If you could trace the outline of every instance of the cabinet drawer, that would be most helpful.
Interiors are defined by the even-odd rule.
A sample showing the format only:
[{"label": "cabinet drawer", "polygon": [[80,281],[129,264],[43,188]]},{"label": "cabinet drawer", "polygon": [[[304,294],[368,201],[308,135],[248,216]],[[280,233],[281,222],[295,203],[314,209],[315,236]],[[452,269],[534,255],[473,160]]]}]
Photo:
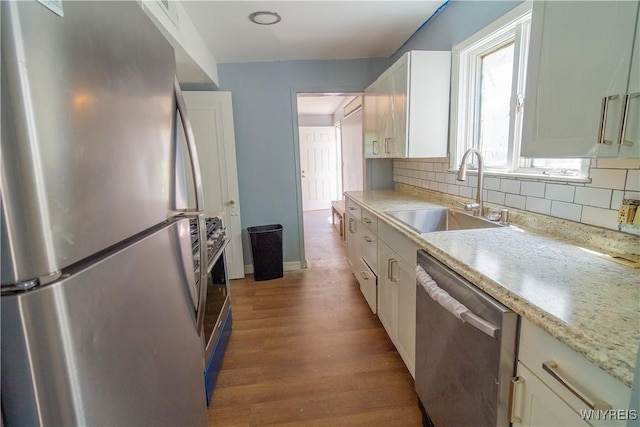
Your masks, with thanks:
[{"label": "cabinet drawer", "polygon": [[361,248],[362,257],[376,275],[378,270],[377,264],[377,236],[365,228],[363,227],[362,233]]},{"label": "cabinet drawer", "polygon": [[[611,376],[576,352],[547,333],[523,317],[521,324],[519,360],[548,387],[578,413],[593,409],[577,395],[582,394],[584,399],[592,403],[601,402],[597,409],[627,410],[629,406],[631,390],[621,382]],[[591,418],[587,421],[595,426],[608,425],[626,425],[626,421],[606,419],[600,420]]]},{"label": "cabinet drawer", "polygon": [[361,209],[360,205],[359,205],[350,199],[346,198],[345,206],[346,210],[346,212],[352,215],[357,219],[360,220],[361,218]]},{"label": "cabinet drawer", "polygon": [[378,236],[381,241],[383,241],[404,260],[412,267],[415,267],[417,263],[417,256],[418,246],[407,237],[383,221],[379,221],[378,226]]},{"label": "cabinet drawer", "polygon": [[361,208],[361,220],[362,224],[370,230],[373,234],[377,234],[377,228],[378,218],[371,212],[365,208]]},{"label": "cabinet drawer", "polygon": [[360,289],[371,309],[374,314],[377,312],[377,277],[365,262],[363,259],[358,259],[353,268],[354,273],[359,283]]}]

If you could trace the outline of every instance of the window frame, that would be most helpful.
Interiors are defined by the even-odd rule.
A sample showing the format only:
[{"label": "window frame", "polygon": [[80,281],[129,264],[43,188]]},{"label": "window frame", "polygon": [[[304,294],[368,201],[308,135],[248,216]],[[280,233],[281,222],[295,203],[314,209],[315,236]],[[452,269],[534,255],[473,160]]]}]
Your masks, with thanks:
[{"label": "window frame", "polygon": [[581,159],[580,171],[576,173],[573,168],[569,174],[558,173],[551,168],[531,168],[532,160],[520,157],[520,149],[522,134],[523,112],[531,21],[532,2],[527,0],[470,37],[452,48],[452,75],[450,123],[450,171],[458,170],[461,158],[466,150],[473,147],[477,149],[477,139],[479,124],[480,97],[477,96],[481,79],[480,72],[481,60],[483,56],[509,44],[514,43],[514,59],[509,122],[509,139],[506,169],[486,168],[487,174],[534,177],[548,179],[552,177],[581,182],[588,181],[589,159]]}]

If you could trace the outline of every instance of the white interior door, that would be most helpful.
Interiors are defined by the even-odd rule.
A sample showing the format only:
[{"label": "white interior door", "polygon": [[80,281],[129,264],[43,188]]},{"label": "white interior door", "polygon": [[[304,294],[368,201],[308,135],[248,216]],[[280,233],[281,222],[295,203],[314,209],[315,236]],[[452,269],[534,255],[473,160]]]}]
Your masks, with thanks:
[{"label": "white interior door", "polygon": [[330,126],[301,126],[299,130],[301,175],[302,185],[303,207],[304,211],[310,210],[329,209],[332,201],[337,199],[337,166],[336,157],[337,153],[334,132],[334,128]]},{"label": "white interior door", "polygon": [[226,229],[227,236],[231,239],[227,251],[228,274],[230,279],[244,278],[244,268],[241,231],[241,223],[235,142],[231,92],[215,91],[201,92],[183,92],[197,147],[204,190],[205,208],[207,216],[217,216],[222,218]]}]

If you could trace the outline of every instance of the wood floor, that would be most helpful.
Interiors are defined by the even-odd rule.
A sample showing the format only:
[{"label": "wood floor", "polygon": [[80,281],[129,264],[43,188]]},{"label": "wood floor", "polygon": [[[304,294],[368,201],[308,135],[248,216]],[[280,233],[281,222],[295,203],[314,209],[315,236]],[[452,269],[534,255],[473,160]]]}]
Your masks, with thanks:
[{"label": "wood floor", "polygon": [[286,272],[283,278],[255,283],[252,276],[231,282],[233,330],[208,413],[208,426],[422,426],[412,378],[376,316],[371,312],[345,259],[345,249],[330,222],[330,210],[305,213],[305,246],[310,269]]}]

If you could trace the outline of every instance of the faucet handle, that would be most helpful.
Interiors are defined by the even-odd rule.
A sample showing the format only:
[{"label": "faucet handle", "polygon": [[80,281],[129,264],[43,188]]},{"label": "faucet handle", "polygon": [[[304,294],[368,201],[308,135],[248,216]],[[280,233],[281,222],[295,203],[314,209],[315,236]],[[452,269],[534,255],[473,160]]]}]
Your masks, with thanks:
[{"label": "faucet handle", "polygon": [[459,201],[457,201],[457,204],[461,205],[467,213],[468,212],[469,212],[479,209],[479,204],[477,203],[467,203]]}]

